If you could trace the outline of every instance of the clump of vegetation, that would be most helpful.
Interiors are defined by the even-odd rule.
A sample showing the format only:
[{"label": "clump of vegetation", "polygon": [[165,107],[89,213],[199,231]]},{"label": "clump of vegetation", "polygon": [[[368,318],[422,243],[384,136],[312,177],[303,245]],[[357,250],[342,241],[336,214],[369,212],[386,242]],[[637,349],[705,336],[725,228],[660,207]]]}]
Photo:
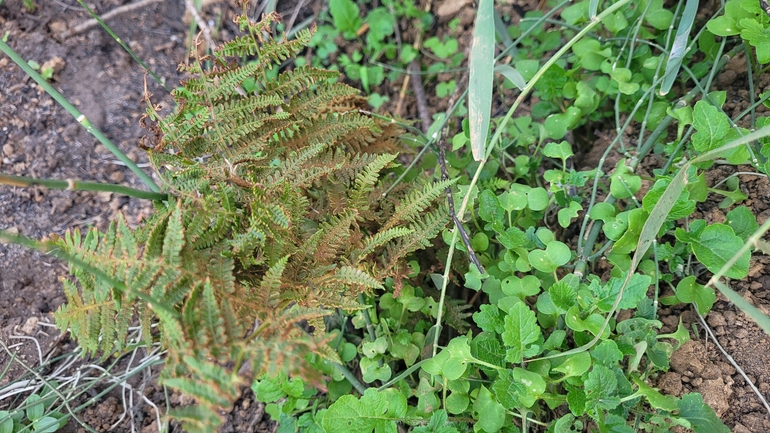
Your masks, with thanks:
[{"label": "clump of vegetation", "polygon": [[[698,314],[708,314],[720,291],[770,332],[769,320],[729,288],[730,280],[748,276],[751,254],[770,224],[758,225],[735,176],[710,186],[704,175],[714,162],[750,165],[760,175],[770,174],[770,118],[755,113],[770,93],[760,94],[745,112],[730,118],[723,110],[727,94],[710,88],[728,56],[745,53],[759,72],[769,59],[765,41],[770,19],[756,2],[732,0],[695,35],[696,1],[686,0],[669,10],[661,0],[561,3],[550,12],[530,11],[516,26],[494,9],[493,0],[479,0],[471,57],[469,91],[432,124],[430,137],[417,132],[409,139],[426,147],[419,173],[398,163],[403,129],[361,109],[368,101],[321,66],[337,68],[368,91],[385,80],[382,58],[393,62],[393,78],[419,54],[393,41],[401,17],[429,26],[431,17],[410,2],[387,1],[367,12],[351,0],[331,0],[327,22],[315,32],[300,30],[293,41],[266,38],[278,16],[269,14],[261,23],[237,20],[245,34],[184,68],[191,76],[173,93],[178,106],[166,117],[151,105],[144,120],[154,134],[146,146],[163,188],[154,214],[133,231],[120,219],[106,231],[70,232],[56,243],[71,261],[75,280],[63,282],[69,303],[55,313],[58,324],[71,330],[87,354],[111,355],[141,345],[159,345],[167,351],[161,382],[195,398],[197,404],[170,412],[190,431],[213,431],[247,384],[283,431],[337,432],[394,431],[408,425],[412,432],[665,432],[682,426],[698,433],[729,431],[697,393],[669,397],[650,386],[651,380],[668,370],[672,353],[691,338],[684,324],[663,334],[658,306],[691,303]],[[598,126],[618,132],[596,166],[577,170],[574,161],[586,131]],[[461,64],[454,38],[430,37],[422,45],[441,61],[426,68],[429,75]],[[715,195],[719,196],[726,220],[709,223],[694,215],[697,206]],[[317,53],[311,64],[280,71],[279,66],[309,46]],[[335,40],[362,40],[360,51],[333,59]],[[435,84],[438,96],[459,95],[456,80]],[[662,162],[645,178],[637,168],[651,154]],[[141,322],[141,338],[128,333],[130,323]],[[604,163],[613,149],[621,155],[610,167]],[[533,102],[528,113],[518,111],[528,97]],[[676,81],[690,91],[676,95]],[[31,422],[45,418],[36,408]],[[600,259],[610,270],[595,269]]]},{"label": "clump of vegetation", "polygon": [[[191,431],[208,431],[218,424],[218,410],[230,407],[250,373],[273,375],[284,372],[318,381],[321,375],[308,364],[313,355],[340,364],[339,356],[329,348],[323,318],[336,310],[362,310],[357,295],[379,288],[386,277],[403,279],[408,269],[403,260],[409,253],[427,246],[446,224],[444,211],[434,208],[434,201],[452,181],[402,186],[384,198],[382,193],[396,178],[387,175],[399,149],[396,127],[359,111],[362,101],[355,89],[334,81],[336,73],[308,67],[284,71],[275,77],[268,74],[282,61],[297,54],[310,41],[311,31],[304,31],[288,42],[263,37],[277,17],[271,14],[258,24],[241,17],[238,22],[245,34],[215,50],[211,57],[197,59],[186,69],[192,76],[174,93],[177,103],[174,112],[163,118],[152,105],[146,117],[156,135],[148,145],[151,160],[160,177],[168,200],[156,202],[155,213],[134,232],[120,219],[105,232],[69,233],[59,243],[62,249],[81,263],[71,269],[80,285],[64,280],[68,303],[55,312],[58,325],[69,329],[87,353],[111,353],[137,343],[128,339],[128,326],[137,315],[143,326],[143,339],[149,346],[157,339],[168,352],[161,382],[196,398],[198,406],[172,412]],[[242,64],[236,60],[243,57],[256,59]],[[204,61],[212,62],[211,69],[203,69]],[[307,320],[315,331],[299,324]]]}]

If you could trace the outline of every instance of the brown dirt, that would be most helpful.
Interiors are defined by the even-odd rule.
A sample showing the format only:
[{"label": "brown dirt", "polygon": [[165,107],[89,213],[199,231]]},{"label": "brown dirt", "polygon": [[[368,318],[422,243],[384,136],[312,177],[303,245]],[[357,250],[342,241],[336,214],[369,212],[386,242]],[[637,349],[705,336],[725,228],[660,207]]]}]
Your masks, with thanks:
[{"label": "brown dirt", "polygon": [[[6,0],[0,7],[0,33],[10,32],[9,43],[22,57],[42,63],[55,59],[59,67],[52,83],[126,153],[142,163],[144,157],[136,144],[144,132],[137,123],[145,108],[142,102],[144,71],[99,27],[61,41],[57,36],[89,18],[75,0],[37,1],[41,8],[32,14],[21,10],[21,0]],[[141,187],[140,182],[44,92],[6,57],[0,58],[0,169],[3,173],[39,177],[85,179]],[[66,273],[66,267],[52,258],[14,245],[0,245],[0,340],[29,365],[37,366],[39,354],[34,342],[14,336],[36,337],[43,355],[72,352],[74,344],[51,327],[52,313],[64,300],[58,278]],[[697,390],[734,432],[770,432],[770,416],[738,373],[698,326],[700,333],[673,355],[670,371],[658,377],[657,386],[674,396]],[[34,238],[63,233],[68,228],[102,227],[121,211],[133,225],[149,210],[145,202],[111,195],[0,187],[0,226]],[[179,79],[175,66],[185,58],[187,33],[182,2],[159,2],[111,20],[109,24],[172,88]],[[724,348],[766,396],[770,396],[770,338],[723,297],[706,319]],[[264,409],[248,390],[229,415],[224,431],[274,431],[275,425],[263,418]],[[732,286],[764,312],[770,312],[770,278],[765,257],[754,256],[749,278]],[[731,86],[725,111],[732,116],[747,106],[745,61],[734,59],[716,83]],[[120,393],[113,393],[79,414],[83,421],[100,431],[107,431],[123,412]],[[750,198],[745,203],[759,216],[760,224],[769,217],[770,183],[765,177],[741,176],[741,186]],[[441,0],[434,2],[434,11],[444,7],[461,17],[461,50],[467,46],[472,25],[473,7],[471,1]],[[223,13],[220,41],[235,33],[229,23],[234,10],[227,2],[207,2],[206,17],[213,19]],[[698,321],[690,309],[662,308],[663,332],[674,332],[680,316],[688,327]],[[145,405],[131,414],[142,432],[155,432],[155,413]],[[131,382],[143,395],[165,409],[163,391],[147,381]],[[400,80],[377,90],[391,99],[386,108],[394,110],[402,84]],[[124,0],[91,0],[99,14],[132,1]],[[147,81],[155,103],[170,103],[166,93],[149,77]],[[725,217],[713,200],[699,209],[710,221]],[[410,87],[405,100],[404,118],[418,118]],[[19,363],[13,363],[8,373],[0,378],[0,387],[24,372]],[[308,1],[302,14],[317,14],[322,4],[320,0]],[[431,113],[444,111],[446,101],[428,100]],[[278,11],[291,15],[295,1],[279,2]],[[11,361],[8,351],[0,350],[0,372]],[[716,170],[709,177],[711,185],[730,173]],[[539,2],[534,0],[515,2],[527,11]],[[130,421],[124,420],[113,432],[131,431]],[[757,81],[765,91],[770,82],[768,74]],[[438,33],[444,32],[448,15],[438,21]],[[71,422],[65,431],[82,431],[78,425]],[[445,78],[460,79],[461,72]],[[12,402],[0,401],[1,409]],[[407,28],[403,40],[409,41]]]}]

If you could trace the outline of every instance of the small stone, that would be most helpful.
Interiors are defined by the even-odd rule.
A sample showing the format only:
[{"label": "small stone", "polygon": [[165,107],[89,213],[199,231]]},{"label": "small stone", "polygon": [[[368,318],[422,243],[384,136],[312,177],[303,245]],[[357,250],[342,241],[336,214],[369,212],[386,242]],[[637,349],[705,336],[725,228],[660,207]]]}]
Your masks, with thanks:
[{"label": "small stone", "polygon": [[9,157],[13,155],[14,151],[14,147],[10,144],[8,143],[4,145],[3,144],[2,150],[5,155]]},{"label": "small stone", "polygon": [[20,331],[29,336],[33,335],[37,330],[40,319],[38,317],[32,316],[27,319],[25,323],[21,328]]},{"label": "small stone", "polygon": [[444,2],[440,5],[436,11],[437,16],[439,17],[439,21],[445,21],[454,17],[458,14],[460,10],[467,5],[471,3],[471,0],[449,0]]},{"label": "small stone", "polygon": [[65,21],[61,20],[52,20],[48,25],[51,32],[55,34],[59,34],[64,33],[67,29],[68,27]]},{"label": "small stone", "polygon": [[105,191],[101,191],[96,194],[96,196],[97,200],[103,203],[106,203],[110,201],[112,197],[112,193],[110,192]]},{"label": "small stone", "polygon": [[683,390],[682,377],[681,375],[675,372],[666,372],[661,378],[658,383],[658,387],[667,394],[676,396],[680,396]]},{"label": "small stone", "polygon": [[712,312],[708,315],[707,320],[708,324],[712,327],[723,326],[727,325],[727,323],[723,315],[719,312]]},{"label": "small stone", "polygon": [[120,183],[124,181],[125,177],[124,173],[121,171],[115,171],[111,173],[109,177],[112,181],[116,183]]}]

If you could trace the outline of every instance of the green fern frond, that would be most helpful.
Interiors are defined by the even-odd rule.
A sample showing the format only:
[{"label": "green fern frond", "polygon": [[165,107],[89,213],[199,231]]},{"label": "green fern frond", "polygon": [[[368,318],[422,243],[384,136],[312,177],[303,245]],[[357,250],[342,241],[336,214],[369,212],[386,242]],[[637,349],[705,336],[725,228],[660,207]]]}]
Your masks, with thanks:
[{"label": "green fern frond", "polygon": [[353,251],[351,255],[353,259],[353,263],[357,264],[367,256],[379,248],[396,238],[401,238],[414,233],[414,229],[406,227],[395,227],[381,231],[365,239],[363,248]]},{"label": "green fern frond", "polygon": [[379,156],[362,171],[358,175],[355,181],[355,185],[349,195],[348,206],[355,209],[359,209],[362,213],[369,210],[369,197],[379,179],[381,171],[392,163],[398,155],[391,155],[385,154]]},{"label": "green fern frond", "polygon": [[459,179],[455,178],[426,184],[421,191],[414,191],[408,194],[396,207],[394,213],[384,225],[383,228],[386,229],[399,225],[406,222],[414,222],[423,214],[425,210],[431,206],[438,197],[445,193],[445,189],[455,183]]},{"label": "green fern frond", "polygon": [[383,289],[384,287],[379,281],[366,272],[357,268],[350,266],[343,266],[338,268],[331,278],[320,281],[321,284],[328,283],[340,283],[344,285],[355,286],[359,286],[368,289]]},{"label": "green fern frond", "polygon": [[270,308],[274,308],[276,304],[277,293],[280,289],[282,277],[290,256],[286,255],[269,267],[261,281],[258,291],[259,295],[259,301],[264,305]]},{"label": "green fern frond", "polygon": [[284,97],[286,95],[294,95],[298,93],[309,89],[314,85],[319,82],[327,80],[337,79],[339,75],[338,72],[319,69],[306,66],[298,67],[291,71],[287,71],[281,74],[276,79],[266,83],[262,92],[263,95],[268,95]]}]

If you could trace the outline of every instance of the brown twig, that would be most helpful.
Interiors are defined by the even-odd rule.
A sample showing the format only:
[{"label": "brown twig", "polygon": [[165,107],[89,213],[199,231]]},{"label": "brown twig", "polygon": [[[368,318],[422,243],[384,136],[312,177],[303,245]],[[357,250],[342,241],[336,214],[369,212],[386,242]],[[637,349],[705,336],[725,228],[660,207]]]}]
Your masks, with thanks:
[{"label": "brown twig", "polygon": [[414,78],[411,80],[413,93],[416,99],[418,114],[421,120],[421,125],[423,133],[427,134],[429,128],[431,124],[431,117],[428,109],[427,102],[423,85],[419,75],[420,69],[419,62],[415,59],[408,65],[408,69],[410,76],[414,73]]},{"label": "brown twig", "polygon": [[284,32],[285,36],[289,34],[295,22],[299,12],[306,2],[308,0],[300,0],[295,7],[290,19],[286,22],[286,26]]},{"label": "brown twig", "polygon": [[[124,13],[138,9],[154,3],[160,2],[162,0],[142,0],[134,3],[118,7],[100,16],[101,21],[105,22]],[[96,19],[90,19],[70,30],[66,31],[61,34],[61,39],[65,39],[78,34],[85,32],[100,24]]]},{"label": "brown twig", "polygon": [[[404,79],[402,86],[399,93],[399,100],[396,107],[395,113],[397,117],[402,117],[403,106],[406,94],[407,89],[410,83],[411,75],[407,74]],[[417,51],[419,51],[422,45],[422,33],[419,33],[414,43],[413,44],[413,48]],[[424,11],[429,12],[432,6],[432,0],[427,2]]]},{"label": "brown twig", "polygon": [[[467,250],[470,260],[477,268],[481,274],[486,273],[471,245],[468,234],[455,212],[453,197],[450,187],[446,187],[445,191],[447,199],[450,215],[460,235]],[[441,176],[442,180],[447,180],[449,179],[447,167],[446,168],[445,150],[446,142],[445,137],[442,133],[438,144],[439,150],[439,160],[441,171]]]},{"label": "brown twig", "polygon": [[194,4],[193,0],[185,0],[185,4],[186,8],[190,13],[198,26],[201,30],[205,41],[209,50],[213,50],[215,47],[211,34],[211,31],[209,27],[200,15]]}]

